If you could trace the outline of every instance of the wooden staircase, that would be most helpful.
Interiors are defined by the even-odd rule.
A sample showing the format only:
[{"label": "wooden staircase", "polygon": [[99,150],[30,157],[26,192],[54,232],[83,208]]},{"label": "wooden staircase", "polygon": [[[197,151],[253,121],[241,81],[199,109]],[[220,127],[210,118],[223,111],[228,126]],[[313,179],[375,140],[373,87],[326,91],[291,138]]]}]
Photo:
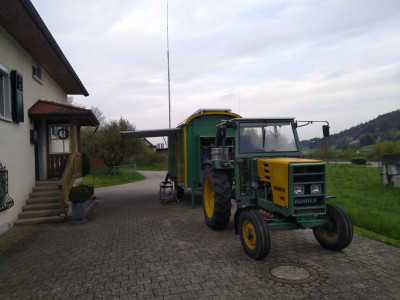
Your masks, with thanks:
[{"label": "wooden staircase", "polygon": [[51,223],[63,221],[63,217],[60,216],[60,195],[58,187],[59,181],[57,180],[49,180],[47,181],[37,181],[35,186],[30,194],[25,206],[22,208],[22,212],[18,216],[18,220],[13,224],[19,226],[24,225],[28,225],[44,223]]}]

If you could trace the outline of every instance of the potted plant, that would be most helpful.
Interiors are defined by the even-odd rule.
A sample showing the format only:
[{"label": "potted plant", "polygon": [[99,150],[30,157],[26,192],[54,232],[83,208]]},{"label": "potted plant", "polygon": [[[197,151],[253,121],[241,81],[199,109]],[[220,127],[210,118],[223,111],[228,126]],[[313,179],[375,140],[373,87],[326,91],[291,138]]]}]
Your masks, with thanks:
[{"label": "potted plant", "polygon": [[79,186],[72,187],[69,192],[69,200],[71,201],[72,205],[72,216],[74,220],[81,221],[83,220],[85,216],[86,206],[86,200],[87,200],[92,196],[93,192],[93,188],[85,185],[77,185]]}]

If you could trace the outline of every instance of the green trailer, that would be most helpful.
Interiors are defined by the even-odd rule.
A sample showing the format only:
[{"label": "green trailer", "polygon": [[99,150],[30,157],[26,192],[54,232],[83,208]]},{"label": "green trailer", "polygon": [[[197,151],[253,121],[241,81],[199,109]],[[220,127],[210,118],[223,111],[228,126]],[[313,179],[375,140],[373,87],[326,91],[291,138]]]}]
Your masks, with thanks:
[{"label": "green trailer", "polygon": [[[125,138],[168,137],[168,169],[167,178],[173,182],[178,199],[182,199],[185,189],[191,189],[192,192],[191,203],[194,208],[194,191],[202,186],[203,176],[204,169],[207,161],[211,160],[211,149],[215,147],[216,125],[235,118],[242,118],[228,109],[200,109],[179,124],[177,128],[139,131],[124,131],[120,134]],[[234,142],[233,143],[234,134],[233,130],[227,130],[227,151],[229,151],[229,142],[233,148]]]}]

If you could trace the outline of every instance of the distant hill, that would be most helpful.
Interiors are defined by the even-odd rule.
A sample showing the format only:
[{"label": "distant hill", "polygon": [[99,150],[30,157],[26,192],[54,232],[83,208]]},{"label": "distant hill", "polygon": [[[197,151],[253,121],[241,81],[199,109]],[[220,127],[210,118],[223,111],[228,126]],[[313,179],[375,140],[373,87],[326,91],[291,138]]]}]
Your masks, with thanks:
[{"label": "distant hill", "polygon": [[[330,143],[336,145],[336,148],[341,149],[345,149],[350,145],[365,146],[374,144],[378,140],[384,141],[387,140],[400,140],[400,109],[380,116],[374,119],[365,123],[360,124],[351,128],[332,135],[328,138]],[[321,138],[313,138],[313,139],[301,141],[302,146],[305,147],[311,148],[311,145],[316,145],[320,142]]]}]

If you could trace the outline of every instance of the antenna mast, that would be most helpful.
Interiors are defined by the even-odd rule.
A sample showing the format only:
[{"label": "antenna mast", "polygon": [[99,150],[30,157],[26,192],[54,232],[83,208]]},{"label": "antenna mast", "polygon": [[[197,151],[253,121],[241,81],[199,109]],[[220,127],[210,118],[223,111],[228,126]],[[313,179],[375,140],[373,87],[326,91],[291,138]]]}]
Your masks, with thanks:
[{"label": "antenna mast", "polygon": [[171,110],[170,93],[170,71],[169,54],[169,40],[168,23],[168,0],[167,1],[167,53],[168,71],[168,95],[169,113],[169,128],[171,128]]}]

